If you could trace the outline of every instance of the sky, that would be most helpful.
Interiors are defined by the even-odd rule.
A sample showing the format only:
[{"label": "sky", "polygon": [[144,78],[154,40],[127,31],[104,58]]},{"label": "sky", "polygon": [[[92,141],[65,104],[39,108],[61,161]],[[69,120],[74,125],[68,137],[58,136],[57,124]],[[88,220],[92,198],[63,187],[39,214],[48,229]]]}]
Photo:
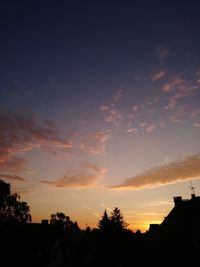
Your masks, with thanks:
[{"label": "sky", "polygon": [[33,222],[39,222],[43,219],[49,219],[51,214],[61,210],[84,229],[87,225],[95,228],[105,209],[110,213],[115,207],[119,207],[130,229],[146,231],[151,223],[161,223],[173,206],[173,196],[180,195],[188,199],[192,193],[190,179],[196,194],[200,194],[200,23],[199,11],[200,5],[198,0],[182,1],[134,1],[119,0],[99,1],[33,1],[2,1],[0,7],[0,178],[11,184],[13,191],[17,193],[30,205]]}]

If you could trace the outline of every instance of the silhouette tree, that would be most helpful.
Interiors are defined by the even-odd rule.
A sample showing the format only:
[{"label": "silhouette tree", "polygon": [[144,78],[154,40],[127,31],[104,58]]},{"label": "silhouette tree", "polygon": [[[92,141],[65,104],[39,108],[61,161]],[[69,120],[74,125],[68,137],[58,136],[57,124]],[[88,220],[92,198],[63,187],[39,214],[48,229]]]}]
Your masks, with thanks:
[{"label": "silhouette tree", "polygon": [[126,229],[126,228],[128,225],[124,220],[123,216],[119,208],[116,207],[111,214],[110,219],[112,227],[115,230],[122,230]]},{"label": "silhouette tree", "polygon": [[50,224],[53,224],[59,226],[64,230],[80,230],[80,229],[77,222],[75,221],[74,223],[71,219],[70,221],[70,217],[65,215],[63,212],[58,212],[55,214],[51,214]]},{"label": "silhouette tree", "polygon": [[111,221],[108,215],[106,210],[105,210],[103,215],[101,219],[99,220],[98,224],[98,228],[102,231],[106,232],[110,230],[111,226]]},{"label": "silhouette tree", "polygon": [[11,194],[10,187],[11,187],[9,183],[7,183],[2,180],[0,180],[0,223],[12,222],[25,223],[29,222],[31,221],[30,208],[25,201],[20,202],[20,196],[19,195],[15,193]]},{"label": "silhouette tree", "polygon": [[113,211],[109,217],[106,210],[105,210],[103,215],[101,219],[100,219],[98,223],[98,227],[102,232],[109,233],[116,232],[120,232],[123,230],[125,230],[128,225],[124,220],[123,216],[119,208],[116,207]]}]

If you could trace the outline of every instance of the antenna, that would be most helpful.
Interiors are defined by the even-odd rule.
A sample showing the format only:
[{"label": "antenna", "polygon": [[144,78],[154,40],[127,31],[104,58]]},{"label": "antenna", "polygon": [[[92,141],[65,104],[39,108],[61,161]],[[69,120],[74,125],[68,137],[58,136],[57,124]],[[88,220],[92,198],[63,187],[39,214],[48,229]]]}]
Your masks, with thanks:
[{"label": "antenna", "polygon": [[194,190],[195,188],[192,183],[192,180],[190,178],[190,186],[191,184],[190,188],[192,191],[195,196],[195,191]]}]

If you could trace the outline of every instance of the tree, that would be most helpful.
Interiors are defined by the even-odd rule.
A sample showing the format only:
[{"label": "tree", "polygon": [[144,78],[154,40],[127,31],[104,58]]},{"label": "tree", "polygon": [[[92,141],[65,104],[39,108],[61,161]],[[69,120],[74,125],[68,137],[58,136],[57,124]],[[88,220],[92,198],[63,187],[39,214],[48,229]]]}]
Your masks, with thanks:
[{"label": "tree", "polygon": [[80,230],[77,222],[76,221],[74,222],[71,220],[69,216],[67,216],[62,212],[58,212],[55,214],[51,214],[50,224],[58,225],[60,227],[64,230],[72,230],[77,231],[75,230]]},{"label": "tree", "polygon": [[103,215],[101,219],[99,220],[98,224],[98,228],[103,231],[105,232],[109,231],[109,230],[111,226],[111,221],[108,215],[106,210],[105,210]]},{"label": "tree", "polygon": [[128,225],[124,220],[123,216],[119,208],[116,207],[113,211],[109,217],[106,210],[105,210],[103,215],[101,219],[100,219],[98,223],[98,227],[101,231],[106,232],[119,232],[125,229]]},{"label": "tree", "polygon": [[128,225],[124,220],[123,216],[119,208],[116,207],[111,214],[110,218],[111,224],[113,229],[118,231],[126,229],[126,228]]},{"label": "tree", "polygon": [[2,180],[0,180],[0,223],[14,222],[21,223],[26,223],[31,221],[30,208],[25,201],[20,201],[20,197],[19,195],[15,193],[11,194],[11,192],[10,188],[11,188],[10,184],[5,182]]}]

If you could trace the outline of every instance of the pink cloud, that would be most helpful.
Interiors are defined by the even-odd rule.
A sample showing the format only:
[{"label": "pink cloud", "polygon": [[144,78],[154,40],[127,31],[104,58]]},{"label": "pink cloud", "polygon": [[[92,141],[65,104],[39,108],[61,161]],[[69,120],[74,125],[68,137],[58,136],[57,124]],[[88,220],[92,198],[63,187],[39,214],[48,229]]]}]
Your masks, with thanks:
[{"label": "pink cloud", "polygon": [[200,84],[200,79],[196,80],[196,83],[199,84]]},{"label": "pink cloud", "polygon": [[123,91],[122,89],[119,89],[113,99],[115,103],[116,102],[117,102],[121,99]]},{"label": "pink cloud", "polygon": [[188,97],[195,93],[199,88],[200,87],[193,83],[195,82],[191,82],[187,80],[185,80],[178,76],[175,76],[171,78],[170,82],[166,83],[164,86],[162,91],[165,93],[167,92],[169,93],[170,91],[170,95],[168,99],[169,101],[169,102],[165,107],[165,109],[169,109],[173,110],[177,105],[178,102],[184,98]]},{"label": "pink cloud", "polygon": [[156,81],[161,79],[162,78],[166,75],[166,71],[165,70],[161,70],[159,71],[152,74],[151,73],[151,77],[152,81]]},{"label": "pink cloud", "polygon": [[147,126],[147,123],[143,122],[141,124],[140,122],[140,127],[144,127]]},{"label": "pink cloud", "polygon": [[136,128],[130,128],[126,130],[126,133],[137,133],[138,131],[138,129]]},{"label": "pink cloud", "polygon": [[200,128],[200,123],[196,123],[198,122],[194,123],[194,125],[196,128]]},{"label": "pink cloud", "polygon": [[109,110],[109,106],[105,105],[101,105],[100,108],[101,111],[105,111]]},{"label": "pink cloud", "polygon": [[148,133],[149,133],[153,132],[156,128],[156,125],[155,124],[151,124],[145,128]]},{"label": "pink cloud", "polygon": [[56,151],[54,150],[61,149],[66,151],[72,147],[71,142],[65,139],[60,137],[58,133],[58,129],[52,124],[47,124],[41,125],[33,118],[29,117],[25,115],[20,115],[16,113],[1,109],[0,112],[0,167],[11,169],[19,170],[20,168],[24,168],[25,164],[25,160],[17,158],[17,154],[21,152],[26,152],[30,151],[35,148],[39,148],[51,151]]},{"label": "pink cloud", "polygon": [[196,109],[192,111],[190,116],[193,118],[198,117],[200,116],[200,108]]},{"label": "pink cloud", "polygon": [[200,76],[200,71],[199,69],[196,73],[197,76]]},{"label": "pink cloud", "polygon": [[171,81],[167,83],[163,86],[163,92],[170,92],[175,89],[175,88],[180,86],[184,84],[185,84],[185,80],[180,77],[176,76],[175,76],[173,77],[172,77]]}]

